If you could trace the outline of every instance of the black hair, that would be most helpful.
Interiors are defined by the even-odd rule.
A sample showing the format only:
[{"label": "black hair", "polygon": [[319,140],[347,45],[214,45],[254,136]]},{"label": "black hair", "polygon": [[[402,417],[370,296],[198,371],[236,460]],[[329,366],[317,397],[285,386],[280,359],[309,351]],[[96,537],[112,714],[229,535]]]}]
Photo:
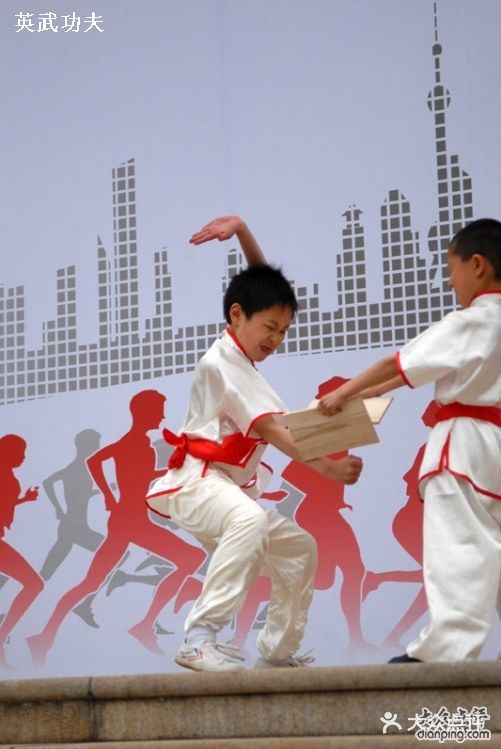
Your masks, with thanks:
[{"label": "black hair", "polygon": [[455,235],[451,242],[450,247],[451,253],[459,256],[464,260],[468,260],[475,254],[481,255],[487,259],[494,269],[494,274],[496,279],[501,279],[501,222],[497,220],[489,218],[483,218],[468,224]]},{"label": "black hair", "polygon": [[232,278],[224,296],[223,308],[226,321],[230,324],[230,308],[235,303],[239,303],[246,317],[251,317],[254,313],[271,308],[273,306],[289,307],[294,315],[298,308],[298,302],[291,284],[284,276],[280,268],[265,264],[251,266],[237,274]]}]

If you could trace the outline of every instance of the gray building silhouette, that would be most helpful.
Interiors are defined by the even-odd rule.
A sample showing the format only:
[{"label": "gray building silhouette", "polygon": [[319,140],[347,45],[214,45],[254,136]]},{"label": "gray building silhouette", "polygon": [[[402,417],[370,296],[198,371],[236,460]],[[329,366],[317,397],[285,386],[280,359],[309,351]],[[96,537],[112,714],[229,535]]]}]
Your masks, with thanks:
[{"label": "gray building silhouette", "polygon": [[[136,171],[134,158],[112,170],[114,243],[111,260],[99,236],[97,240],[98,337],[95,343],[78,345],[76,269],[74,265],[56,270],[56,319],[43,322],[41,348],[27,351],[25,339],[25,287],[0,288],[0,405],[74,391],[106,387],[190,371],[226,325],[222,321],[173,329],[173,292],[166,248],[154,252],[155,314],[143,321],[140,310],[136,202]],[[447,285],[447,246],[455,232],[474,217],[471,177],[460,167],[458,155],[447,155],[446,112],[452,97],[442,82],[441,69],[442,48],[438,41],[436,1],[434,5],[434,85],[426,100],[434,121],[437,188],[437,219],[428,232],[427,256],[421,252],[419,234],[412,229],[410,203],[398,189],[391,189],[380,208],[383,292],[383,300],[369,303],[367,292],[366,243],[361,209],[353,204],[343,213],[342,248],[336,255],[337,284],[336,299],[321,305],[318,283],[302,286],[292,281],[301,307],[278,354],[288,356],[398,346],[456,307],[454,297]],[[234,249],[228,253],[222,287],[223,293],[231,277],[244,266],[240,252]]]}]

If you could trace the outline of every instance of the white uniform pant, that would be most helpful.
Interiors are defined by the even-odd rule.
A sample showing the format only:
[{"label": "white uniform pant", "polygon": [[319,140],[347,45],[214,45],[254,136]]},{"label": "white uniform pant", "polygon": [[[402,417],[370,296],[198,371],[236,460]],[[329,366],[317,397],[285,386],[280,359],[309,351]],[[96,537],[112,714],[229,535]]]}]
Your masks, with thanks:
[{"label": "white uniform pant", "polygon": [[208,625],[217,631],[227,625],[240,609],[251,586],[260,573],[272,579],[272,593],[265,626],[258,637],[257,646],[261,655],[268,659],[282,659],[297,652],[304,632],[312,596],[317,560],[316,543],[312,536],[278,513],[265,510],[227,478],[212,471],[208,476],[194,481],[168,498],[168,511],[173,520],[207,547],[214,550],[207,572],[202,592],[189,614],[185,626],[187,632],[195,625]]},{"label": "white uniform pant", "polygon": [[472,485],[446,472],[427,480],[424,492],[424,580],[430,615],[430,622],[407,648],[407,655],[425,661],[449,661],[472,660],[477,658],[488,635],[496,609],[501,615],[501,501],[489,498],[476,491]]}]

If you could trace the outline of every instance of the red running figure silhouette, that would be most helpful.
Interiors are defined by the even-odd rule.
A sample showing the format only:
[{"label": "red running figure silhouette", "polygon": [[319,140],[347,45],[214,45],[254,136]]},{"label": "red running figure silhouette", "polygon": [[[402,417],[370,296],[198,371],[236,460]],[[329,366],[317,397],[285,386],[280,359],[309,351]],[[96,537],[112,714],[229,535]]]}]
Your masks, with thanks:
[{"label": "red running figure silhouette", "polygon": [[0,502],[0,572],[20,582],[23,587],[14,599],[0,626],[0,667],[8,668],[4,650],[7,637],[19,620],[42,590],[44,586],[44,581],[19,552],[4,540],[3,536],[12,523],[16,506],[22,503],[36,500],[38,496],[38,487],[30,487],[22,496],[19,482],[14,474],[14,469],[20,467],[24,461],[26,450],[26,441],[15,434],[9,434],[0,438],[0,485],[1,489]]},{"label": "red running figure silhouette", "polygon": [[[428,607],[424,588],[422,567],[423,561],[423,503],[419,493],[418,481],[419,471],[423,457],[425,445],[421,445],[411,467],[403,477],[407,487],[408,502],[396,513],[392,526],[393,533],[398,542],[419,565],[419,570],[396,570],[384,572],[378,572],[368,571],[363,584],[363,600],[385,582],[421,583],[421,587],[408,609],[383,642],[384,647],[401,648],[400,638],[426,613]],[[427,427],[432,428],[436,423],[436,414],[439,407],[436,401],[432,400],[428,405],[421,417],[423,422]]]},{"label": "red running figure silhouette", "polygon": [[[151,481],[164,475],[167,469],[156,470],[156,455],[146,432],[158,428],[164,417],[165,396],[154,390],[145,390],[136,394],[130,401],[132,425],[129,431],[116,442],[102,448],[89,458],[87,464],[94,481],[103,494],[106,508],[109,513],[107,536],[97,550],[84,579],[62,597],[41,633],[28,638],[28,643],[35,665],[42,665],[64,619],[77,603],[99,588],[121,559],[128,546],[132,543],[176,564],[176,569],[163,580],[156,590],[149,610],[143,620],[130,629],[129,633],[153,653],[164,654],[157,643],[154,625],[157,615],[170,598],[175,595],[185,578],[197,570],[206,557],[206,552],[185,542],[167,529],[154,523],[149,516],[145,498]],[[103,463],[108,460],[114,461],[119,497],[115,497],[104,475]]]}]

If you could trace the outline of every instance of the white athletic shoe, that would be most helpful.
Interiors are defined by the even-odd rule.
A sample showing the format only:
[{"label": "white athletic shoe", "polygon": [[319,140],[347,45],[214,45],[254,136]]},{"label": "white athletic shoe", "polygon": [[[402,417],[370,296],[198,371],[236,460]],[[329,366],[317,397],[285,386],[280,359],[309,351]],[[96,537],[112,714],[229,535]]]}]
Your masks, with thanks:
[{"label": "white athletic shoe", "polygon": [[179,665],[197,671],[235,671],[245,669],[241,662],[245,660],[239,653],[239,649],[232,646],[220,644],[214,641],[205,641],[196,646],[190,645],[186,642],[181,645],[175,657],[175,662]]},{"label": "white athletic shoe", "polygon": [[258,658],[255,664],[254,668],[272,668],[307,667],[316,659],[309,653],[313,652],[311,650],[303,655],[295,656],[289,656],[283,659],[274,660],[270,660],[262,658]]}]

